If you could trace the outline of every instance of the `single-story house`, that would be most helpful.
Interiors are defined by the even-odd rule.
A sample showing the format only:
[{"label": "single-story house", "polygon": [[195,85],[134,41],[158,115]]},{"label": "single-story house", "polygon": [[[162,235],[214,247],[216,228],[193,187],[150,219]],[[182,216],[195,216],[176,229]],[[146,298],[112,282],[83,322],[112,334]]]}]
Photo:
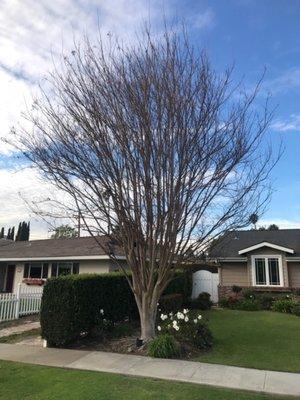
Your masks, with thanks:
[{"label": "single-story house", "polygon": [[[10,240],[0,239],[0,292],[16,293],[20,283],[31,285],[41,285],[50,277],[55,277],[60,275],[90,273],[106,273],[119,270],[121,264],[126,265],[126,259],[122,249],[105,236],[98,236],[97,241],[92,237],[85,237],[65,239],[51,239],[28,241],[21,241],[15,242]],[[193,264],[193,268],[217,271],[216,266],[208,267],[201,262],[200,264]],[[195,281],[193,292],[195,296],[202,290],[198,285],[199,281]],[[107,252],[113,253],[116,261],[112,261]],[[98,245],[101,240],[102,247]],[[102,249],[106,248],[106,252]]]},{"label": "single-story house", "polygon": [[271,291],[289,291],[300,288],[300,229],[284,229],[280,230],[253,230],[233,231],[226,234],[216,242],[211,251],[210,257],[217,260],[219,265],[218,273],[219,277],[219,297],[225,297],[231,290],[233,285],[244,287],[251,287],[256,290]]},{"label": "single-story house", "polygon": [[[69,274],[88,273],[106,273],[118,270],[118,265],[112,261],[95,240],[93,237],[79,237],[81,238],[61,239],[52,239],[28,241],[20,241],[16,242],[4,239],[0,239],[0,292],[9,292],[16,293],[18,284],[23,282],[32,285],[40,285],[49,277]],[[125,257],[122,253],[121,249],[105,237],[98,237],[107,248],[114,253],[119,263],[125,263]]]}]

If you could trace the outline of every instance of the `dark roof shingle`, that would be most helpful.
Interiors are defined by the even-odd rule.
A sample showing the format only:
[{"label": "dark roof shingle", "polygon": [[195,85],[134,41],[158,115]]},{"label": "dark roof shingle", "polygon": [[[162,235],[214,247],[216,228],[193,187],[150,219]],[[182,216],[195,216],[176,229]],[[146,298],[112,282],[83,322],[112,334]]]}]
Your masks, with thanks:
[{"label": "dark roof shingle", "polygon": [[233,257],[242,257],[237,253],[241,250],[264,242],[268,242],[276,245],[293,249],[295,253],[288,256],[300,256],[300,229],[281,229],[272,231],[270,230],[255,230],[233,231],[226,234],[216,242],[211,251],[209,256],[218,258]]},{"label": "dark roof shingle", "polygon": [[[28,241],[23,241],[6,243],[6,245],[0,245],[0,260],[6,258],[44,258],[74,256],[75,259],[78,256],[93,256],[104,255],[106,254],[94,237],[79,237],[81,238],[59,239],[51,239]],[[122,251],[118,246],[111,244],[110,246],[116,255],[123,255]],[[105,246],[110,242],[108,238],[104,236],[100,236],[96,238]]]}]

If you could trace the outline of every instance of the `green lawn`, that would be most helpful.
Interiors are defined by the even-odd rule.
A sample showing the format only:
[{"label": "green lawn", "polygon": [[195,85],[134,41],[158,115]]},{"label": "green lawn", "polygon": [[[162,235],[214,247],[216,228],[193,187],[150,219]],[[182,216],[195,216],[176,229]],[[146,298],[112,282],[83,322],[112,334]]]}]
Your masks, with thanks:
[{"label": "green lawn", "polygon": [[213,310],[207,313],[209,320],[209,325],[212,329],[215,340],[213,350],[197,358],[198,361],[263,369],[296,372],[300,372],[300,317],[292,315],[265,311],[252,312],[244,311],[219,309],[221,310]]},{"label": "green lawn", "polygon": [[77,371],[43,367],[0,361],[0,399],[11,400],[77,400],[149,400],[153,399],[168,400],[230,400],[234,398],[241,400],[278,400],[289,399],[289,397],[277,396],[266,396],[258,394],[228,390],[175,382],[122,376],[104,373]]}]

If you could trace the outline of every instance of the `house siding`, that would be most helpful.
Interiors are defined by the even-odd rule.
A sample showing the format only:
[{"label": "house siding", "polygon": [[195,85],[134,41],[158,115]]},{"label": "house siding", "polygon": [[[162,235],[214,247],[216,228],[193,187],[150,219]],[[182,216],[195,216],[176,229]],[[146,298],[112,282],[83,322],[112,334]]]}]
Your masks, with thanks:
[{"label": "house siding", "polygon": [[[110,260],[79,260],[79,274],[89,273],[94,274],[94,273],[101,274],[110,272],[116,269],[112,268],[112,264]],[[22,283],[24,274],[24,262],[11,262],[8,264],[13,264],[16,266],[13,287],[13,292],[16,292],[18,287],[19,283]],[[49,264],[48,277],[51,277],[51,269],[52,261],[46,260],[48,261],[43,261]],[[78,262],[75,258],[72,262]],[[54,262],[60,262],[55,260]]]},{"label": "house siding", "polygon": [[234,285],[245,286],[249,286],[250,282],[249,281],[247,270],[247,263],[245,262],[235,262],[233,263],[223,263],[221,268],[220,281],[220,285],[223,286],[230,286]]},{"label": "house siding", "polygon": [[247,269],[249,284],[250,286],[253,285],[252,278],[252,271],[251,256],[254,255],[263,255],[261,256],[268,255],[281,256],[282,258],[283,281],[283,286],[286,287],[290,287],[289,280],[288,268],[287,264],[286,257],[285,253],[268,247],[264,247],[260,249],[258,249],[248,253],[247,258]]},{"label": "house siding", "polygon": [[300,288],[300,262],[288,262],[288,266],[289,278],[290,286],[294,288]]},{"label": "house siding", "polygon": [[223,262],[221,266],[221,270],[219,274],[220,278],[220,286],[229,286],[236,285],[245,287],[253,286],[252,275],[252,271],[251,256],[254,255],[282,256],[283,282],[283,287],[296,287],[300,286],[300,263],[289,263],[289,267],[287,262],[285,253],[277,250],[266,247],[247,253],[247,262]]}]

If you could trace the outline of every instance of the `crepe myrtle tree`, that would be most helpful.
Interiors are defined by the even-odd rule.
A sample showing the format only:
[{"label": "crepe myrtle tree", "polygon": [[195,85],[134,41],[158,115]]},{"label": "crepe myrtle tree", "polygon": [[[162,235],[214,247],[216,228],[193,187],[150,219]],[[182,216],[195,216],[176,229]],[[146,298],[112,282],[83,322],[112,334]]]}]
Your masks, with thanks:
[{"label": "crepe myrtle tree", "polygon": [[[159,299],[178,267],[201,255],[213,239],[227,230],[247,226],[251,213],[262,213],[270,194],[268,176],[276,160],[264,138],[271,116],[266,103],[259,110],[255,101],[261,82],[250,92],[242,92],[241,85],[233,85],[232,69],[225,70],[222,74],[216,73],[206,55],[192,46],[187,33],[166,29],[163,35],[155,36],[148,30],[143,31],[134,45],[123,45],[111,38],[107,47],[101,38],[93,45],[86,38],[80,45],[76,45],[70,55],[62,57],[62,67],[54,70],[48,78],[47,90],[43,89],[26,116],[33,128],[13,131],[12,141],[39,170],[44,177],[70,196],[88,231],[113,260],[118,261],[110,243],[117,244],[123,248],[131,274],[120,264],[136,299],[140,317],[142,339],[149,340],[155,336],[155,321]],[[98,238],[99,233],[106,235],[110,240],[105,246]]]}]

